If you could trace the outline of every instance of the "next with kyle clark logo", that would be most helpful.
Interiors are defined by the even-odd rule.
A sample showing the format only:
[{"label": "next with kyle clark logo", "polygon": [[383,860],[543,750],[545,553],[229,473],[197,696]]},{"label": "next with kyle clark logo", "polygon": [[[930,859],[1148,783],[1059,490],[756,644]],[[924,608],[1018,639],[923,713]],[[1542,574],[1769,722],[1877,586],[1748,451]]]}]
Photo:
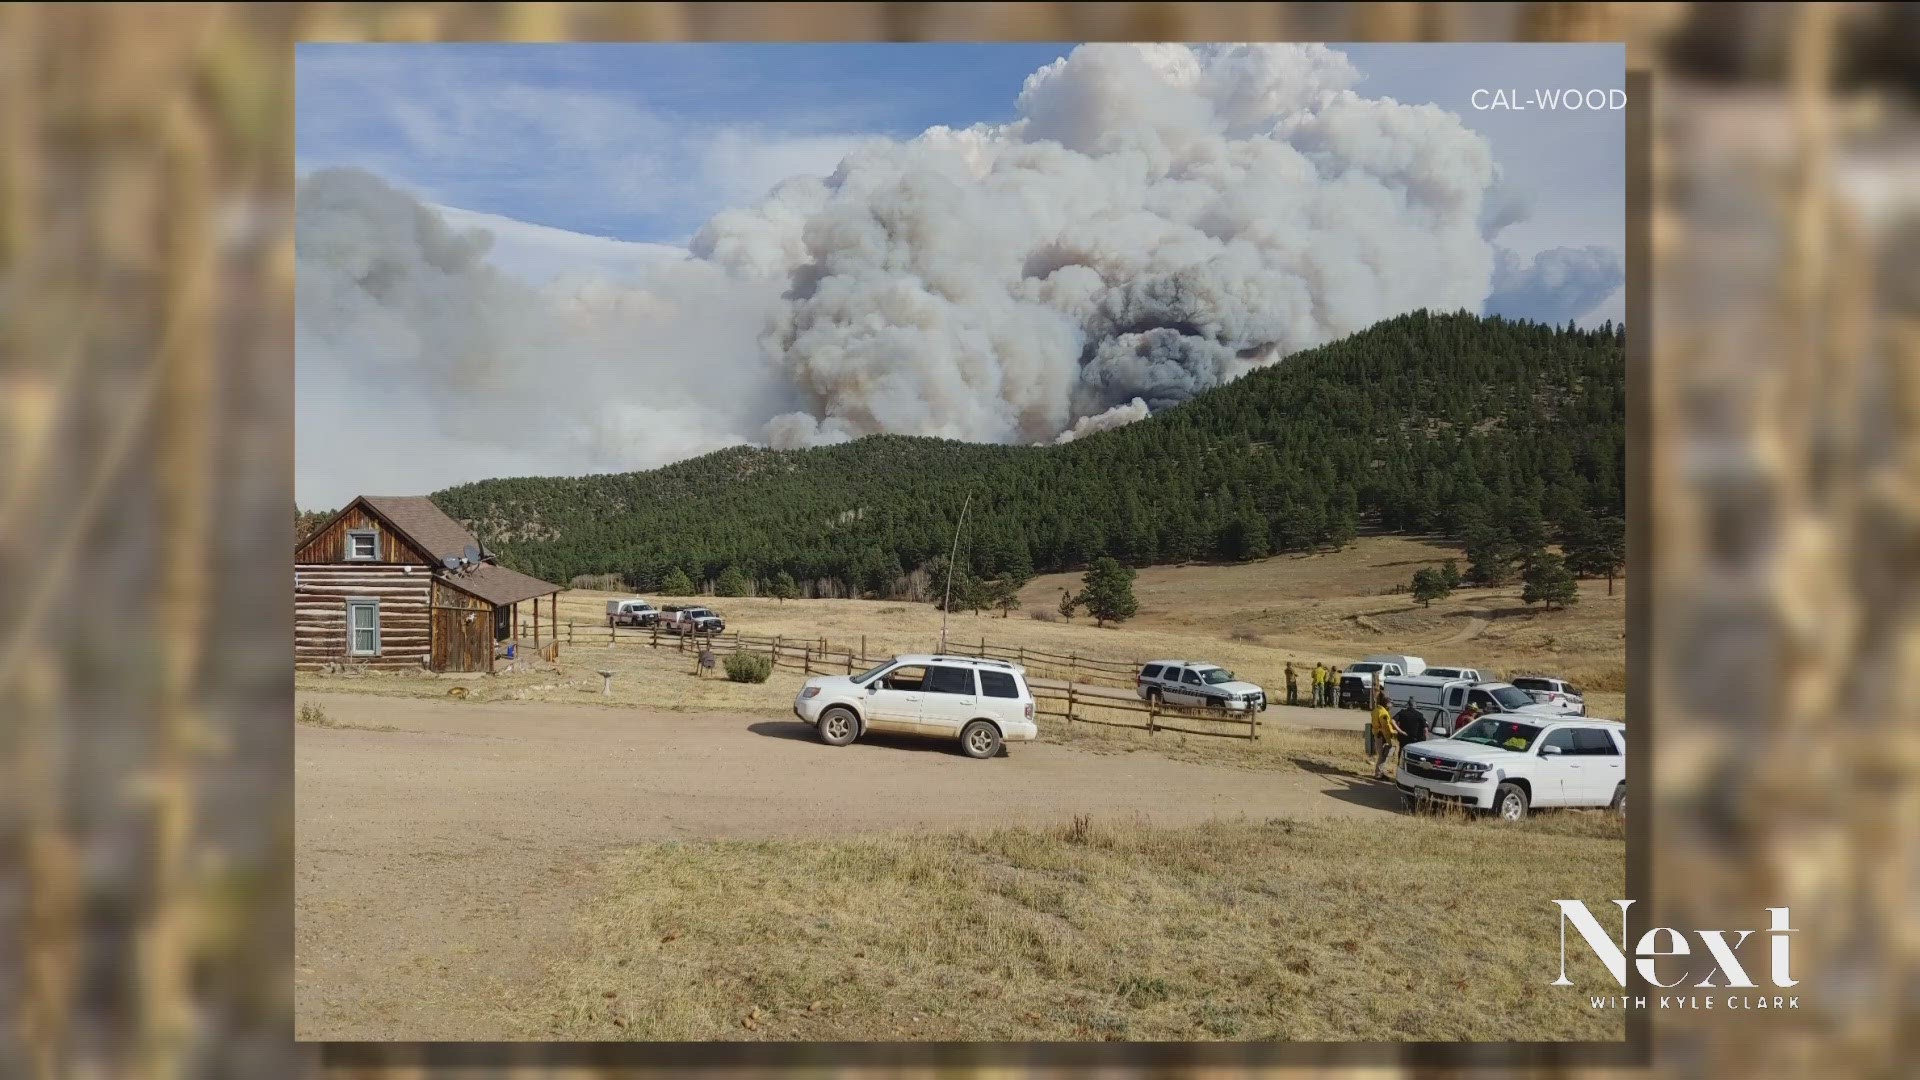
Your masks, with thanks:
[{"label": "next with kyle clark logo", "polygon": [[[1711,991],[1760,989],[1746,968],[1757,957],[1751,952],[1743,959],[1740,949],[1759,930],[1695,930],[1699,951],[1685,932],[1667,927],[1653,927],[1640,936],[1633,949],[1637,973],[1652,987]],[[1627,913],[1635,900],[1613,900],[1620,909],[1620,930],[1617,945],[1583,901],[1555,900],[1560,912],[1561,960],[1559,977],[1550,984],[1561,988],[1575,985],[1566,974],[1567,927],[1571,926],[1623,990],[1627,987]],[[1655,995],[1650,1003],[1658,1008],[1749,1010],[1799,1008],[1798,996],[1733,993]],[[1768,946],[1766,974],[1773,988],[1787,989],[1798,985],[1790,970],[1790,913],[1787,907],[1765,908],[1770,918],[1764,937]],[[1591,995],[1591,1008],[1648,1008],[1651,1000],[1644,996]]]}]

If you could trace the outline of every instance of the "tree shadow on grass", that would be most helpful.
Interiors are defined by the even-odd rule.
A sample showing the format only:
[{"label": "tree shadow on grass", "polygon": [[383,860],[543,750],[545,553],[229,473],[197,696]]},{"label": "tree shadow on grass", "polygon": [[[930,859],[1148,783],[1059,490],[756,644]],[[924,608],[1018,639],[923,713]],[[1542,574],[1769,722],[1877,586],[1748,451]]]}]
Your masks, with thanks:
[{"label": "tree shadow on grass", "polygon": [[1332,787],[1323,789],[1322,793],[1343,802],[1375,809],[1398,811],[1403,809],[1400,793],[1392,780],[1376,780],[1366,773],[1359,773],[1310,758],[1291,756],[1289,760],[1302,770],[1324,777],[1333,783]]}]

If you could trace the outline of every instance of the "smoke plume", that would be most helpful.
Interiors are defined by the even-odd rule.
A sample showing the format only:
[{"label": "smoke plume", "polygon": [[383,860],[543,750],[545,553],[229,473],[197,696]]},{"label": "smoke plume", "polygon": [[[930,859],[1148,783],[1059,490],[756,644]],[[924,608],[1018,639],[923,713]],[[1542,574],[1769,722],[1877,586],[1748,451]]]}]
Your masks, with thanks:
[{"label": "smoke plume", "polygon": [[861,144],[827,177],[794,177],[751,206],[717,214],[693,237],[688,258],[656,266],[636,285],[563,281],[535,289],[490,267],[485,232],[453,230],[430,208],[363,172],[328,170],[302,182],[298,215],[299,335],[302,393],[347,381],[378,386],[481,455],[510,449],[524,472],[647,467],[735,442],[801,447],[886,431],[1005,443],[1048,442],[1177,403],[1257,368],[1414,308],[1480,310],[1496,266],[1487,226],[1514,211],[1487,203],[1500,178],[1485,141],[1444,110],[1363,96],[1347,58],[1321,46],[1088,45],[1032,74],[1018,93],[1016,120]]}]

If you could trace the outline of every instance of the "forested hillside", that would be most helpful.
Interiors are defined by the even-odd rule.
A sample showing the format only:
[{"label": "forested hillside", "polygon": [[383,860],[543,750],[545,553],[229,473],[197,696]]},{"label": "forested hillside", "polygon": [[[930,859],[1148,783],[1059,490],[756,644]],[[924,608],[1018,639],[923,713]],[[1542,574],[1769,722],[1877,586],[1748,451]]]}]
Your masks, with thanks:
[{"label": "forested hillside", "polygon": [[1006,447],[887,435],[801,452],[738,447],[647,472],[568,478],[496,479],[447,489],[432,498],[475,530],[507,564],[560,583],[582,574],[618,573],[635,589],[653,589],[676,568],[698,582],[734,567],[758,582],[787,571],[810,592],[890,594],[906,573],[945,554],[965,498],[973,496],[961,557],[983,578],[1073,568],[1105,553],[1135,565],[1203,559],[1234,560],[1345,542],[1361,527],[1460,535],[1489,523],[1536,535],[1593,515],[1624,515],[1625,394],[1624,331],[1611,326],[1592,332],[1464,315],[1415,312],[1290,359],[1131,425],[1056,447]]}]

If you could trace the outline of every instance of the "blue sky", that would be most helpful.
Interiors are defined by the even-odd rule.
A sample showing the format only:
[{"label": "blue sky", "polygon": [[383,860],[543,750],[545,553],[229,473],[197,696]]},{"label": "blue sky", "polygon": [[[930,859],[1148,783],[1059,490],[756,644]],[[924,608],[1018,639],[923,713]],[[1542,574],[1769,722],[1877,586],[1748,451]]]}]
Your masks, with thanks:
[{"label": "blue sky", "polygon": [[[517,223],[630,242],[681,244],[714,212],[749,202],[786,175],[829,172],[842,155],[868,136],[909,137],[932,125],[962,126],[1013,119],[1015,101],[1026,75],[1072,50],[1069,44],[920,44],[406,45],[306,44],[297,48],[297,164],[301,173],[329,165],[359,165],[437,204],[471,211],[500,237],[498,256],[511,262]],[[1624,114],[1474,110],[1474,89],[1624,88],[1624,50],[1608,45],[1338,45],[1366,75],[1359,93],[1443,107],[1486,137],[1529,216],[1502,232],[1499,243],[1524,259],[1551,247],[1596,245],[1619,251],[1624,246]],[[602,253],[615,265],[648,253],[607,244]],[[552,235],[534,232],[520,246],[533,253]],[[531,272],[545,277],[550,256]]]},{"label": "blue sky", "polygon": [[437,203],[620,240],[680,243],[715,212],[749,201],[794,171],[826,172],[864,136],[911,137],[929,127],[1009,120],[1024,77],[1072,48],[1056,45],[377,45],[310,44],[297,47],[297,167],[301,173],[327,165],[360,165]]}]

